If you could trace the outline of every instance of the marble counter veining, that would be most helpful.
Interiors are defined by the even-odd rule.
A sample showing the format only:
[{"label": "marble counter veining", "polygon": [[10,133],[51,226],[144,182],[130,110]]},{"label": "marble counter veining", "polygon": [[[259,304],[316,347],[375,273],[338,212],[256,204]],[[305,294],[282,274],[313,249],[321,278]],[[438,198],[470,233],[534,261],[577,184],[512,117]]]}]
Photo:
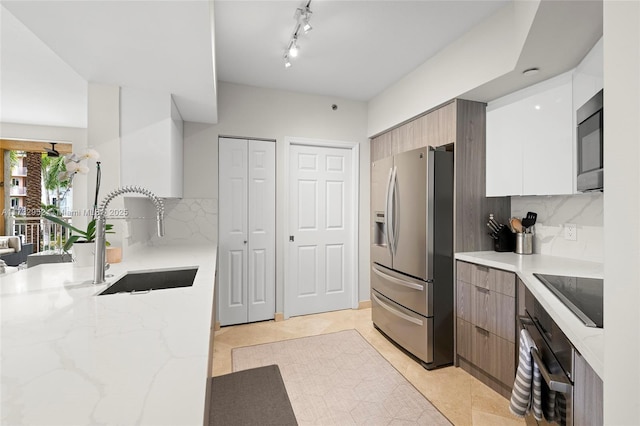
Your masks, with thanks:
[{"label": "marble counter veining", "polygon": [[[92,285],[93,267],[76,267],[70,263],[45,264],[0,277],[1,335],[2,424],[95,424],[202,425],[205,412],[205,395],[209,364],[209,351],[216,263],[216,248],[212,245],[169,247],[150,248],[130,255],[107,270],[107,284]],[[193,286],[153,291],[143,294],[96,295],[129,271],[199,266]]]},{"label": "marble counter veining", "polygon": [[515,272],[545,309],[600,378],[603,378],[604,366],[604,329],[587,327],[548,289],[532,274],[537,273],[596,278],[604,278],[604,264],[539,254],[525,255],[487,251],[485,252],[467,252],[454,254],[456,259],[500,269]]}]

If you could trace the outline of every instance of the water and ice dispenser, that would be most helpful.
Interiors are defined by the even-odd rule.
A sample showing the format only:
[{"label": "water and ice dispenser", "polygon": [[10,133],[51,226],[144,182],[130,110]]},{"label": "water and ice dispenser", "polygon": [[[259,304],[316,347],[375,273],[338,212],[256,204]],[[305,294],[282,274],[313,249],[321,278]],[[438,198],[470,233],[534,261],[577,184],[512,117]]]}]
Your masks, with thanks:
[{"label": "water and ice dispenser", "polygon": [[387,239],[386,238],[385,212],[381,211],[374,211],[374,223],[373,244],[381,246],[386,246]]}]

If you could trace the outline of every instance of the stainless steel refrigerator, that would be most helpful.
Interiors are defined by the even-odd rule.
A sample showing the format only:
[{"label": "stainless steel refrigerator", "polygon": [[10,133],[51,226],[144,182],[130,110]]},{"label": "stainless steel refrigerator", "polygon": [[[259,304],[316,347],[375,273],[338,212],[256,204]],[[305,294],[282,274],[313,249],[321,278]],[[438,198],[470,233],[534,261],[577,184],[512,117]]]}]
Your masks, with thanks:
[{"label": "stainless steel refrigerator", "polygon": [[395,155],[372,163],[371,176],[371,235],[372,239],[371,254],[372,267],[371,280],[372,319],[375,326],[392,340],[419,359],[425,368],[429,369],[451,364],[453,360],[454,317],[453,310],[453,204],[454,173],[452,152],[425,147]]}]

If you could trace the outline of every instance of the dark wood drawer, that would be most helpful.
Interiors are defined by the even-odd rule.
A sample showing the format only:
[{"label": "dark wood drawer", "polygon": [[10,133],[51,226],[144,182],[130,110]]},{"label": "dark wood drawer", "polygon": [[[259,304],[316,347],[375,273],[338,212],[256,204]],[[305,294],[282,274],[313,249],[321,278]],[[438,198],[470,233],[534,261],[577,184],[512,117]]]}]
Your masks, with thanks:
[{"label": "dark wood drawer", "polygon": [[505,339],[511,342],[515,342],[515,298],[481,287],[475,286],[461,281],[457,281],[456,313],[458,317],[480,327]]},{"label": "dark wood drawer", "polygon": [[456,270],[457,280],[503,294],[510,296],[515,298],[516,292],[516,288],[515,273],[461,261],[457,261]]},{"label": "dark wood drawer", "polygon": [[472,356],[474,364],[486,371],[487,373],[508,385],[512,385],[515,377],[515,344],[483,329],[478,326],[474,326],[472,330],[472,343],[473,347]]},{"label": "dark wood drawer", "polygon": [[512,386],[515,375],[515,344],[475,325],[458,318],[457,323],[457,341],[458,355],[464,358],[481,369],[488,374],[508,386]]}]

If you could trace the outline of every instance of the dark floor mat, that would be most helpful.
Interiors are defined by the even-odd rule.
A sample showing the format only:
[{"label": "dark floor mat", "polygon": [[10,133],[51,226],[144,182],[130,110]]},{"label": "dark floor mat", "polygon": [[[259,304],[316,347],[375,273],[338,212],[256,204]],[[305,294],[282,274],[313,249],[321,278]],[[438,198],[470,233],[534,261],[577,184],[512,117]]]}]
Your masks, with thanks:
[{"label": "dark floor mat", "polygon": [[213,378],[210,418],[210,425],[222,426],[231,425],[298,425],[279,369],[277,365],[268,366],[239,371],[229,374]]}]

